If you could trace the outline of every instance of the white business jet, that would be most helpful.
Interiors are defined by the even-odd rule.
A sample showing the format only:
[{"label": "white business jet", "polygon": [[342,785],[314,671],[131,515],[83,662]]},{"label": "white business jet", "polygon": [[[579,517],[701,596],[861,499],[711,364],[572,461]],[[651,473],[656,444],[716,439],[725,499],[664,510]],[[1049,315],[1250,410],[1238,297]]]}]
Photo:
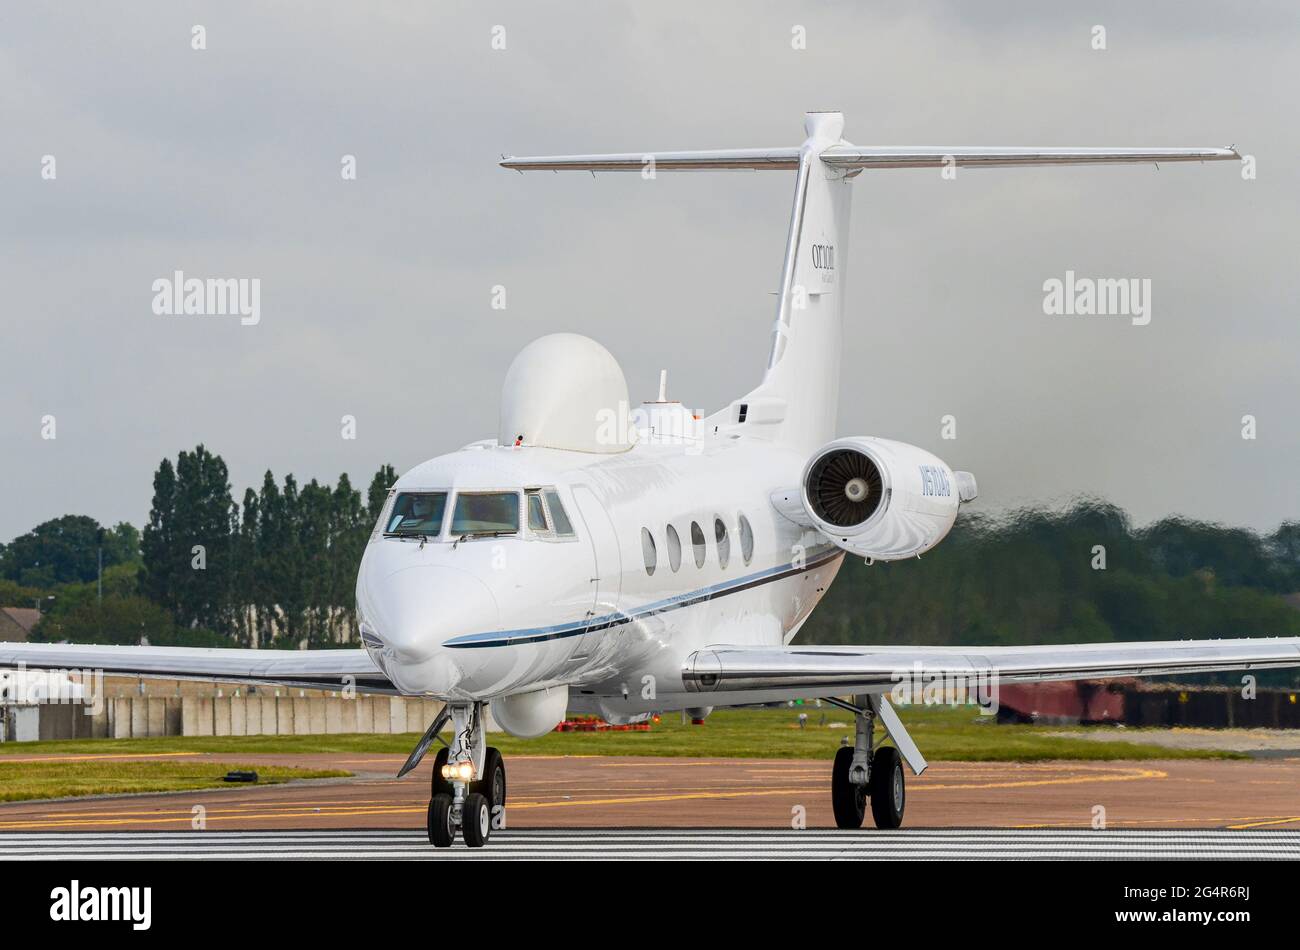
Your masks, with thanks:
[{"label": "white business jet", "polygon": [[[976,498],[976,480],[920,448],[879,437],[837,437],[836,423],[851,191],[855,178],[884,169],[1226,161],[1240,158],[1232,148],[1126,149],[938,147],[858,147],[843,140],[840,113],[809,113],[802,146],[761,149],[509,158],[499,163],[507,169],[660,172],[709,169],[793,171],[794,196],[768,363],[760,384],[707,418],[697,418],[665,394],[630,411],[625,379],[613,356],[591,339],[571,334],[548,335],[525,346],[506,373],[497,436],[419,464],[393,485],[360,565],[356,594],[363,649],[320,652],[0,644],[0,662],[38,667],[88,667],[113,672],[432,696],[447,703],[402,769],[413,768],[450,720],[454,736],[436,755],[426,830],[433,845],[448,847],[459,833],[471,848],[485,844],[506,803],[505,769],[498,751],[485,745],[486,712],[511,735],[533,738],[551,731],[570,709],[628,724],[671,709],[705,717],[712,708],[819,697],[854,714],[855,743],[837,750],[832,776],[833,813],[839,828],[861,827],[869,803],[877,827],[898,828],[905,807],[904,762],[918,775],[927,764],[886,697],[904,676],[1036,681],[1300,666],[1300,640],[1292,638],[994,647],[822,647],[790,644],[832,582],[846,554],[877,562],[916,558],[944,539],[963,504]],[[876,744],[877,720],[894,744]]]}]

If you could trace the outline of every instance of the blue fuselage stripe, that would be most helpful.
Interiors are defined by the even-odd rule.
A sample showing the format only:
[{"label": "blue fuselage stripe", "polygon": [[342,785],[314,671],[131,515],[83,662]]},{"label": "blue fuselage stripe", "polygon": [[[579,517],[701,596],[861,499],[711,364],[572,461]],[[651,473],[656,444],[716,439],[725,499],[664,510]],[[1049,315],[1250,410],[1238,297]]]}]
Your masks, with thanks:
[{"label": "blue fuselage stripe", "polygon": [[470,648],[493,647],[542,642],[576,636],[624,624],[653,615],[665,613],[812,570],[843,554],[839,549],[828,547],[813,555],[803,566],[779,565],[727,582],[710,586],[630,610],[543,627],[463,635],[447,640],[443,645],[454,648]]}]

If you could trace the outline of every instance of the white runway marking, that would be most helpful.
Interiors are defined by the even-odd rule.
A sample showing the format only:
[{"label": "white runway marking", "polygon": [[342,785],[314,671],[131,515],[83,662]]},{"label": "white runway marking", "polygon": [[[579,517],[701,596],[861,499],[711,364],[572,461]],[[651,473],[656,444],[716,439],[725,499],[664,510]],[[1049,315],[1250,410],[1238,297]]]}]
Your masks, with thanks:
[{"label": "white runway marking", "polygon": [[702,860],[722,858],[738,860],[975,860],[1108,859],[1112,860],[1197,859],[1300,860],[1300,830],[1236,831],[1218,829],[1161,831],[1021,830],[983,829],[843,832],[827,829],[799,831],[742,830],[529,830],[496,832],[484,849],[468,849],[460,841],[450,850],[432,848],[422,834],[405,831],[331,831],[75,833],[0,833],[0,860],[458,860]]}]

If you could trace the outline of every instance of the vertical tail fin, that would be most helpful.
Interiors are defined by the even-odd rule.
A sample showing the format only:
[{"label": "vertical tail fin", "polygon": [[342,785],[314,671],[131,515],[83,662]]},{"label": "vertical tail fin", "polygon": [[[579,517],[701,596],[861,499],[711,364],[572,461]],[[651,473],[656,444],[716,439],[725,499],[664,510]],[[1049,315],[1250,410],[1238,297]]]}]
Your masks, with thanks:
[{"label": "vertical tail fin", "polygon": [[736,403],[736,413],[743,404],[746,421],[773,428],[773,436],[809,451],[834,438],[839,389],[845,266],[848,254],[852,170],[837,169],[821,161],[825,150],[843,145],[844,118],[841,113],[809,113],[804,124],[808,137],[800,149],[800,158],[782,271],[777,314],[773,327],[767,368],[761,384]]}]

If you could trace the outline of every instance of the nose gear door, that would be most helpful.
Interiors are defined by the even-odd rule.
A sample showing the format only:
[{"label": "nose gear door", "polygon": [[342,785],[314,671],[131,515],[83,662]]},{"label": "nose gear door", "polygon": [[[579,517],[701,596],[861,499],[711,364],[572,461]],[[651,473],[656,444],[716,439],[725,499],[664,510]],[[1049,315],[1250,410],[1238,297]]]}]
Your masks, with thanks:
[{"label": "nose gear door", "polygon": [[621,589],[621,558],[615,529],[604,506],[587,485],[574,486],[573,493],[594,557],[595,566],[592,579],[593,603],[588,616],[590,623],[586,632],[580,637],[575,657],[591,655],[605,635],[608,622],[616,612]]}]

